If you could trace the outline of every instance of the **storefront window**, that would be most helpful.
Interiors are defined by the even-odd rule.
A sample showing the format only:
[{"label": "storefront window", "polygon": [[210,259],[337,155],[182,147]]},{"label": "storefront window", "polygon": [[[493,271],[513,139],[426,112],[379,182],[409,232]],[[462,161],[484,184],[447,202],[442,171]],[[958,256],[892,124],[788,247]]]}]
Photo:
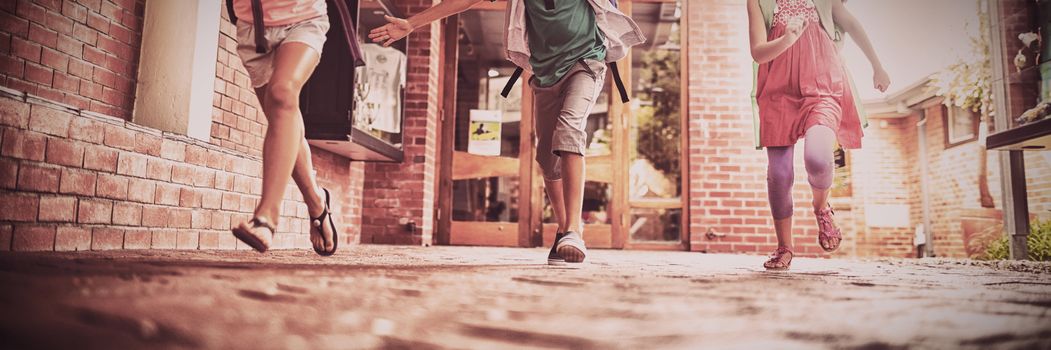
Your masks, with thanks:
[{"label": "storefront window", "polygon": [[993,81],[993,86],[1002,86],[1006,93],[1002,102],[1004,115],[996,117],[1003,118],[996,132],[988,140],[989,147],[994,149],[1037,150],[1051,148],[1051,48],[1046,41],[1051,33],[1051,0],[1005,0],[995,2],[997,12],[991,14],[995,19],[992,32],[999,44],[993,51],[998,56],[1002,70]]},{"label": "storefront window", "polygon": [[404,97],[407,69],[406,40],[401,40],[388,47],[373,43],[367,36],[370,29],[381,26],[386,23],[384,16],[390,13],[385,4],[377,0],[362,0],[360,4],[359,24],[357,32],[362,42],[361,49],[365,57],[366,66],[357,68],[355,73],[354,114],[354,127],[393,145],[401,145]]}]

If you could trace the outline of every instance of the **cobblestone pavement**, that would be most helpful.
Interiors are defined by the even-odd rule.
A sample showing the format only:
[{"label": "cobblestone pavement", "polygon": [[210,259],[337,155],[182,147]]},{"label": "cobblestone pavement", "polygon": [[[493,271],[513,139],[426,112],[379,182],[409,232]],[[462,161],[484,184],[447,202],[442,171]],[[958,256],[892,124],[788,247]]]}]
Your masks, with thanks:
[{"label": "cobblestone pavement", "polygon": [[546,266],[546,251],[539,249],[360,246],[342,250],[335,258],[320,258],[307,251],[278,251],[260,255],[253,252],[128,251],[0,255],[0,347],[7,348],[412,348],[713,348],[1051,348],[1051,268],[1045,264],[986,264],[958,261],[796,259],[792,272],[771,273],[761,270],[762,257],[673,252],[592,251],[588,263],[576,270]]}]

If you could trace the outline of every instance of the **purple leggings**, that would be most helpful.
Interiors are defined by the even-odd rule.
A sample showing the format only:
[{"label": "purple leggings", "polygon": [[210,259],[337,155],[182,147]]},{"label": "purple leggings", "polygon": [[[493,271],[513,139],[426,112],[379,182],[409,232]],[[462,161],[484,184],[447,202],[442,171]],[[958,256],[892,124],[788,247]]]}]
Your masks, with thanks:
[{"label": "purple leggings", "polygon": [[[775,220],[785,219],[791,217],[793,212],[793,203],[791,191],[794,180],[794,145],[779,147],[767,147],[768,161],[768,171],[767,175],[768,189],[768,194],[772,215]],[[817,125],[808,129],[805,135],[804,156],[809,182],[813,189],[824,190],[829,189],[832,185],[834,172],[833,159],[834,144],[836,139],[835,132],[826,126]]]}]

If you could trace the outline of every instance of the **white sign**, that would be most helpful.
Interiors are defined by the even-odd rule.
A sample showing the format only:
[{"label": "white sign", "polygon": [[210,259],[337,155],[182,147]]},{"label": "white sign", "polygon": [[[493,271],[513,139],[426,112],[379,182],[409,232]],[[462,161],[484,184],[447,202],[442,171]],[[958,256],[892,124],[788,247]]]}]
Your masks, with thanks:
[{"label": "white sign", "polygon": [[471,110],[468,143],[468,153],[480,155],[493,156],[499,156],[501,152],[502,112],[498,110]]}]

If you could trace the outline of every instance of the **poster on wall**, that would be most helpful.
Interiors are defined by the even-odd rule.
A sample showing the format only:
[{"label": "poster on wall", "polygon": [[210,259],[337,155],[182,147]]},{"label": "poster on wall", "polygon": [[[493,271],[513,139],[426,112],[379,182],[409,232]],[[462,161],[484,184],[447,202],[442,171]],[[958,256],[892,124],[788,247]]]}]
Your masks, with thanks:
[{"label": "poster on wall", "polygon": [[470,111],[470,123],[469,132],[468,153],[479,155],[492,156],[499,156],[501,153],[501,141],[502,113],[498,110],[480,110],[476,109]]}]

